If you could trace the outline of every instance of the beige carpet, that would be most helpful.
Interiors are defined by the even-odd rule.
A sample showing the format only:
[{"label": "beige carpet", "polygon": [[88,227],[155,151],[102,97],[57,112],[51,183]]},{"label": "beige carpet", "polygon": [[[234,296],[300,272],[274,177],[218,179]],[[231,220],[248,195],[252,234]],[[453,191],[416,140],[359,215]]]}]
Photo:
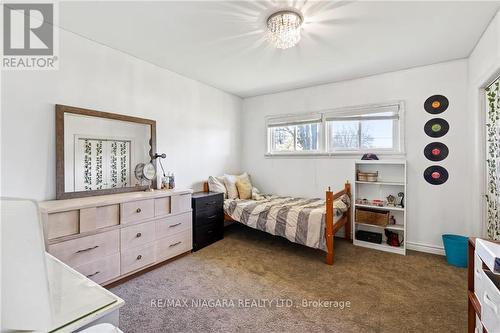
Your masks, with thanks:
[{"label": "beige carpet", "polygon": [[[335,239],[335,266],[324,265],[324,252],[307,248],[240,225],[228,227],[225,239],[113,288],[112,291],[127,301],[120,313],[120,326],[125,333],[142,332],[433,332],[465,332],[467,320],[466,270],[446,265],[444,257],[410,251],[406,257],[357,247],[341,239]],[[332,301],[329,307],[318,307],[319,303],[304,307],[303,301]]]}]

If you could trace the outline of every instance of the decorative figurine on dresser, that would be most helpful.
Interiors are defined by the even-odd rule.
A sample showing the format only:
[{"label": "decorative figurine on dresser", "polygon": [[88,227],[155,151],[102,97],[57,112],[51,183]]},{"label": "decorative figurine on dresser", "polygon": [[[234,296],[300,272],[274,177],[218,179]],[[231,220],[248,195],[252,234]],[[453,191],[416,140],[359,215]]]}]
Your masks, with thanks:
[{"label": "decorative figurine on dresser", "polygon": [[44,224],[44,234],[47,246],[47,252],[99,284],[106,285],[192,250],[192,218],[191,199],[192,189],[179,189],[157,190],[156,165],[159,159],[167,156],[156,153],[156,122],[152,120],[61,105],[56,105],[56,199],[66,199],[42,202],[39,206]]},{"label": "decorative figurine on dresser", "polygon": [[193,223],[193,250],[196,251],[217,241],[223,239],[224,227],[224,212],[223,208],[224,198],[224,193],[206,192],[197,192],[192,195]]}]

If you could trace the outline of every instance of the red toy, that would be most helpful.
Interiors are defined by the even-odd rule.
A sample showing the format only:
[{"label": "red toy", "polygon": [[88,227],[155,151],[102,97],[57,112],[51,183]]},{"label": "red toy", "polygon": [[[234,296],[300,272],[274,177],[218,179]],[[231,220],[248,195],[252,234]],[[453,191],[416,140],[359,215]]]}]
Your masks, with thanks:
[{"label": "red toy", "polygon": [[401,245],[401,242],[399,241],[399,237],[398,233],[390,231],[386,229],[385,232],[385,234],[387,238],[387,244],[391,246],[398,247],[402,246]]}]

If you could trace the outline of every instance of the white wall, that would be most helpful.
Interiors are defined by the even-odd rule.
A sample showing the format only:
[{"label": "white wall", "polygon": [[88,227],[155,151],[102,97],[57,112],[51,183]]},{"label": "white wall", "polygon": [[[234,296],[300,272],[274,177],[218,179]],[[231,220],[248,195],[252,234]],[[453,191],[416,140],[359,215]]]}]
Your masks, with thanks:
[{"label": "white wall", "polygon": [[[471,122],[471,140],[473,140],[475,149],[471,152],[471,158],[475,161],[473,177],[473,186],[471,194],[472,210],[473,216],[485,222],[485,170],[485,125],[486,109],[484,92],[484,88],[500,75],[500,10],[486,29],[470,56],[468,60],[468,72],[469,86],[468,90],[469,101],[469,110],[474,117]],[[481,236],[486,237],[486,227],[484,222],[482,225]]]},{"label": "white wall", "polygon": [[219,174],[240,170],[240,137],[239,130],[242,99],[158,67],[128,55],[64,31],[60,31],[60,62],[58,71],[19,71],[2,73],[1,156],[1,196],[25,197],[42,200],[55,198],[55,104],[62,104],[153,119],[157,121],[157,151],[167,153],[166,168],[175,172],[177,187],[200,187],[201,182],[211,174]]},{"label": "white wall", "polygon": [[[323,197],[327,185],[340,190],[346,180],[353,181],[353,160],[345,158],[315,158],[265,157],[265,116],[278,114],[307,112],[349,106],[378,103],[393,100],[404,100],[406,105],[406,157],[408,161],[408,241],[413,247],[426,246],[426,250],[439,252],[442,245],[441,234],[446,233],[477,235],[481,226],[471,217],[470,198],[473,160],[470,155],[474,148],[470,139],[470,117],[467,106],[467,60],[459,60],[359,79],[245,99],[243,103],[242,126],[243,133],[242,168],[250,173],[256,185],[264,191],[292,195]],[[449,157],[440,164],[449,170],[450,178],[443,186],[433,186],[424,181],[422,174],[425,168],[433,163],[424,158],[423,149],[427,143],[434,141],[424,133],[423,128],[426,121],[433,117],[422,109],[425,99],[434,94],[443,94],[450,99],[450,108],[442,115],[450,124],[450,133],[438,140],[446,143],[451,151]]]},{"label": "white wall", "polygon": [[496,73],[500,67],[500,10],[490,23],[475,47],[469,58],[469,79],[471,83],[478,84],[482,84],[483,81]]}]

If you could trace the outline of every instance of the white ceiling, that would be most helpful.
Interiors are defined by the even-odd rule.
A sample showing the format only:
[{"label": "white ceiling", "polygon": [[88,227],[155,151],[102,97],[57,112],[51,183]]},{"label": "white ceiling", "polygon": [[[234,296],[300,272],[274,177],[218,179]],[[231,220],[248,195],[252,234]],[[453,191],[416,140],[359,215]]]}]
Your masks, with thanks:
[{"label": "white ceiling", "polygon": [[[477,2],[425,2],[421,1],[403,2],[371,2],[290,0],[286,1],[225,1],[87,2],[60,2],[60,24],[63,28],[173,71],[237,95],[246,97],[318,84],[349,79],[467,57],[500,6],[499,1]],[[279,50],[269,45],[264,36],[266,18],[274,11],[291,7],[301,10],[305,18],[301,42],[295,48]]]}]

